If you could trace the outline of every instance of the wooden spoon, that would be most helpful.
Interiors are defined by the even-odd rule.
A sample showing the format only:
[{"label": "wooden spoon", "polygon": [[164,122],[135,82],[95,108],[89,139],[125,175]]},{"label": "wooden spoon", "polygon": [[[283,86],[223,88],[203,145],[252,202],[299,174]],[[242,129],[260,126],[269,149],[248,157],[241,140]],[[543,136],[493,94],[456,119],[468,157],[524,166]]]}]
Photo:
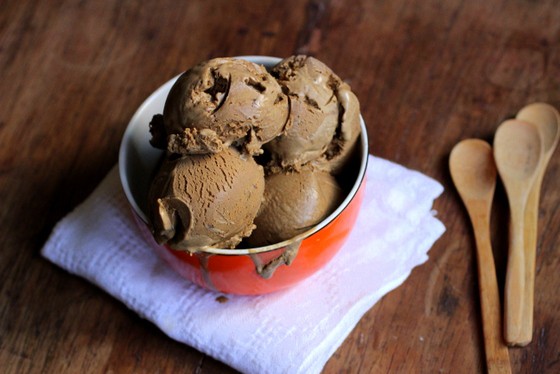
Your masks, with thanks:
[{"label": "wooden spoon", "polygon": [[525,283],[524,224],[525,209],[530,191],[536,178],[539,164],[542,158],[542,147],[540,135],[535,125],[530,123],[517,120],[507,120],[501,124],[496,132],[494,140],[494,156],[497,168],[507,193],[510,210],[510,229],[508,257],[504,302],[505,340],[510,345],[522,344],[521,339],[521,332],[527,328],[522,325],[528,322],[523,318],[524,307],[523,303],[525,292]]},{"label": "wooden spoon", "polygon": [[557,145],[560,138],[560,116],[557,110],[553,107],[545,103],[533,103],[522,108],[516,116],[517,119],[534,124],[540,133],[543,146],[544,155],[542,160],[538,167],[537,176],[529,195],[525,212],[525,236],[524,240],[525,244],[525,294],[522,301],[524,306],[522,330],[517,345],[525,345],[532,341],[533,325],[534,297],[535,265],[536,261],[537,243],[538,212],[541,186],[548,163]]},{"label": "wooden spoon", "polygon": [[496,184],[496,167],[493,159],[491,147],[486,142],[476,139],[468,139],[462,141],[455,146],[450,155],[449,164],[452,179],[467,209],[472,223],[476,241],[479,287],[486,361],[488,373],[511,373],[508,351],[503,342],[499,292],[489,231],[491,206]]}]

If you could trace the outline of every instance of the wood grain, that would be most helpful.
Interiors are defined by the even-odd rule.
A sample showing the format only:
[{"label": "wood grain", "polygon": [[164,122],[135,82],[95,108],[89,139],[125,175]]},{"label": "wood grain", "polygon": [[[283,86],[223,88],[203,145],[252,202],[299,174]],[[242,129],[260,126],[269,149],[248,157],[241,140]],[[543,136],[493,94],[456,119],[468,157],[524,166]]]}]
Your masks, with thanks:
[{"label": "wood grain", "polygon": [[[384,1],[280,1],[266,0],[234,1],[102,1],[3,1],[0,14],[0,219],[0,366],[3,372],[234,372],[225,365],[171,339],[96,287],[57,268],[40,257],[39,252],[56,222],[83,200],[117,161],[117,152],[124,129],[139,104],[163,82],[197,62],[211,57],[252,54],[282,56],[305,52],[318,57],[349,82],[359,98],[368,128],[371,153],[420,171],[440,181],[446,190],[434,206],[448,230],[429,252],[429,261],[413,270],[405,284],[383,298],[364,317],[325,366],[324,373],[484,372],[483,344],[472,233],[466,213],[452,184],[446,165],[451,147],[463,138],[478,137],[490,142],[498,124],[531,101],[544,101],[560,109],[560,8],[555,1],[406,0]],[[560,159],[554,154],[542,185],[538,230],[539,244],[536,262],[533,341],[527,347],[509,350],[513,372],[560,373],[560,307],[557,240],[560,235]],[[507,220],[507,204],[503,187],[498,184],[492,220],[492,237],[501,288],[504,284],[507,239],[500,235]]]}]

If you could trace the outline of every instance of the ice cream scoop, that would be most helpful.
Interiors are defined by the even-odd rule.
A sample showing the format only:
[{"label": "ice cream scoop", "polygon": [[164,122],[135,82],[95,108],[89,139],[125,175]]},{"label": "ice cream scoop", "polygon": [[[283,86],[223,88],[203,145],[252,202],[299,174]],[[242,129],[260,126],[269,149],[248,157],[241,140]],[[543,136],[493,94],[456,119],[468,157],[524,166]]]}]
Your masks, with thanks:
[{"label": "ice cream scoop", "polygon": [[194,251],[210,247],[225,248],[233,248],[254,229],[253,221],[258,212],[264,194],[264,177],[263,168],[256,163],[252,157],[242,154],[233,148],[229,148],[217,154],[194,155],[165,159],[152,183],[149,194],[149,215],[154,237],[159,244],[167,244],[174,249]]},{"label": "ice cream scoop", "polygon": [[338,173],[348,161],[355,147],[360,131],[360,108],[358,100],[348,84],[343,82],[336,90],[337,98],[339,102],[339,121],[337,130],[326,151],[319,160],[319,162],[327,161],[329,170],[333,173]]},{"label": "ice cream scoop", "polygon": [[256,228],[253,233],[248,239],[249,244],[254,247],[277,243],[292,238],[318,224],[340,204],[344,194],[334,178],[329,173],[316,169],[306,168],[298,172],[282,172],[270,175],[266,177],[264,200],[260,211],[255,220]]},{"label": "ice cream scoop", "polygon": [[[317,161],[328,169],[339,167],[343,160],[355,143],[360,132],[359,105],[358,101],[348,85],[341,80],[330,68],[320,61],[312,57],[299,55],[288,57],[271,69],[271,73],[279,82],[290,101],[290,115],[284,132],[265,146],[270,152],[274,163],[284,169],[289,168],[297,170],[303,165],[312,161]],[[334,161],[331,165],[327,167],[325,161]]]},{"label": "ice cream scoop", "polygon": [[181,75],[171,89],[164,107],[163,116],[155,116],[151,124],[152,144],[173,153],[190,154],[218,153],[231,145],[239,146],[251,154],[261,153],[261,146],[279,134],[285,126],[288,115],[288,101],[280,86],[263,66],[245,60],[232,58],[216,58],[211,60],[198,64]]}]

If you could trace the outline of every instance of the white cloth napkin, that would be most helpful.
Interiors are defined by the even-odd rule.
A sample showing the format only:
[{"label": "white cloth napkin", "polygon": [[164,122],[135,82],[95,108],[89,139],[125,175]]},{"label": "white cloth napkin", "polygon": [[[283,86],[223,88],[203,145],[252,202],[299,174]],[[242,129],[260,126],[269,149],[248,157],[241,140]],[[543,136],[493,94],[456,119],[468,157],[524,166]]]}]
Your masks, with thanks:
[{"label": "white cloth napkin", "polygon": [[356,226],[344,247],[326,267],[294,288],[263,296],[227,296],[227,302],[217,302],[220,294],[204,290],[178,276],[148,246],[132,215],[120,186],[117,167],[113,168],[89,198],[57,224],[41,252],[43,256],[70,272],[86,278],[120,300],[128,307],[155,324],[170,337],[193,347],[245,373],[318,373],[365,313],[384,295],[401,284],[408,276],[413,268],[427,260],[427,251],[446,229],[435,217],[432,208],[433,200],[444,191],[439,183],[419,173],[370,155],[364,201]]}]

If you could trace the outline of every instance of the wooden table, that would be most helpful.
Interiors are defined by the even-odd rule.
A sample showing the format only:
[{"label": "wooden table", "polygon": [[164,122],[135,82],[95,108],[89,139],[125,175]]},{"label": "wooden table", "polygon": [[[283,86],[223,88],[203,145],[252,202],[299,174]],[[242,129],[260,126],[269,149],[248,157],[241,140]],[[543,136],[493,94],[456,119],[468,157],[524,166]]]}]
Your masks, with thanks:
[{"label": "wooden table", "polygon": [[[0,7],[0,291],[0,366],[3,372],[194,372],[198,373],[229,372],[233,370],[190,347],[177,343],[98,288],[42,259],[38,253],[57,221],[87,197],[115,162],[122,133],[138,105],[163,82],[199,61],[218,56],[311,54],[325,62],[351,85],[360,100],[370,139],[370,152],[422,172],[440,181],[446,190],[434,205],[447,230],[429,252],[429,261],[414,270],[406,282],[370,309],[325,367],[324,372],[371,373],[481,372],[485,370],[472,232],[465,211],[451,183],[447,165],[449,151],[461,138],[476,137],[491,141],[497,125],[531,101],[546,101],[560,108],[560,6],[555,1],[369,1],[170,1],[153,1],[145,4],[135,1],[4,1]],[[510,350],[512,368],[515,373],[560,373],[560,287],[558,241],[560,234],[560,156],[555,153],[544,181],[541,203],[536,283],[534,338],[530,346]],[[501,285],[504,281],[507,244],[507,203],[502,185],[498,186],[493,223],[493,239]]]}]

